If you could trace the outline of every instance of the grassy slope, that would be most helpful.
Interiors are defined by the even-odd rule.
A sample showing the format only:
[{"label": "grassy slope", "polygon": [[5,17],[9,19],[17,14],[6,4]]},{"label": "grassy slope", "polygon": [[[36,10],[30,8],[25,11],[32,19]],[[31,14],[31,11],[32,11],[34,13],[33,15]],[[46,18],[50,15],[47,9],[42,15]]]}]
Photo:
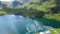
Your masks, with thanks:
[{"label": "grassy slope", "polygon": [[[51,10],[49,9],[57,5],[55,3],[54,1],[56,0],[52,0],[49,2],[47,1],[45,2],[41,5],[40,6],[35,4],[29,5],[28,4],[27,8],[31,8],[36,9],[40,11],[44,11],[45,12]],[[52,14],[54,15],[50,14],[45,14],[44,18],[52,19],[60,21],[60,14]],[[0,11],[0,14],[8,14],[4,11]],[[60,28],[57,28],[57,31],[60,32]],[[35,3],[37,1],[38,3],[38,0],[34,0]],[[57,33],[54,33],[52,30],[52,34],[55,34]]]},{"label": "grassy slope", "polygon": [[50,19],[52,19],[60,21],[60,14],[52,14],[54,15],[50,14],[47,14],[43,17]]}]

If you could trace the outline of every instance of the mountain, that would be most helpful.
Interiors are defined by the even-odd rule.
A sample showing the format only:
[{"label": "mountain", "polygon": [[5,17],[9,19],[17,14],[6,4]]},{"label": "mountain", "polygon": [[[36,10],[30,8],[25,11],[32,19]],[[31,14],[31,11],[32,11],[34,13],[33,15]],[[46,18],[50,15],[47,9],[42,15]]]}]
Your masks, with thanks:
[{"label": "mountain", "polygon": [[[35,16],[35,17],[37,16],[40,17],[42,14],[44,18],[48,18],[48,19],[56,19],[56,20],[60,20],[60,18],[59,18],[60,16],[59,15],[60,15],[60,0],[30,0],[30,1],[29,0],[28,1],[26,0],[27,2],[25,2],[25,0],[24,1],[23,0],[20,0],[17,2],[18,5],[15,6],[15,8],[13,8],[13,5],[12,4],[13,2],[3,2],[3,4],[7,4],[7,8],[10,8],[12,12],[13,12],[17,10],[15,8],[19,8],[17,9],[18,11],[17,11],[17,13],[23,12],[24,13],[24,15],[27,15],[27,14],[31,16],[31,12],[33,15],[32,16]],[[23,3],[23,5],[19,5],[18,2]],[[6,9],[6,12],[7,10],[9,11],[8,9]],[[13,3],[16,4],[16,3]],[[15,9],[13,10],[13,9]],[[28,13],[26,14],[26,13]],[[19,9],[19,10],[18,10]],[[27,11],[27,12],[26,11]],[[55,16],[56,16],[56,17]],[[57,16],[58,16],[58,17]]]}]

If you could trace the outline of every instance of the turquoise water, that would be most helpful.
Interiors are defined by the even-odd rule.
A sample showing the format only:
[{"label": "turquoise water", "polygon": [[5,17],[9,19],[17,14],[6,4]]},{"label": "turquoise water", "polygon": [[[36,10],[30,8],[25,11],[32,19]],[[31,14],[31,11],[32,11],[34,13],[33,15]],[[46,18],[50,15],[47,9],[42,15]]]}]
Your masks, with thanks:
[{"label": "turquoise water", "polygon": [[38,22],[43,24],[49,26],[56,28],[60,28],[60,21],[50,19],[44,18],[34,18],[34,20],[38,21]]},{"label": "turquoise water", "polygon": [[27,32],[26,28],[27,24],[34,24],[34,21],[32,19],[21,16],[17,15],[3,15],[5,16],[0,16],[0,34],[25,34]]},{"label": "turquoise water", "polygon": [[[0,16],[0,34],[27,34],[25,33],[30,34],[31,34],[35,32],[40,32],[45,31],[49,29],[51,28],[49,26],[53,24],[50,24],[50,19],[48,22],[47,19],[43,18],[34,18],[34,19],[21,16],[22,15],[3,15],[5,16]],[[53,20],[52,23],[54,22]],[[48,26],[45,26],[46,25]]]}]

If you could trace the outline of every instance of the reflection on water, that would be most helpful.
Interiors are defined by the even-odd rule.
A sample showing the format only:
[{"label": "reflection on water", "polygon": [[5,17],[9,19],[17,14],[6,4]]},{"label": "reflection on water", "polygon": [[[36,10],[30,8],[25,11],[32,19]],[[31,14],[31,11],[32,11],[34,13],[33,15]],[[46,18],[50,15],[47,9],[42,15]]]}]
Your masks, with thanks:
[{"label": "reflection on water", "polygon": [[0,16],[0,34],[29,34],[33,32],[39,32],[44,31],[49,29],[49,27],[39,24],[38,23],[37,21],[30,19],[32,18],[28,18],[21,16],[17,15],[19,16],[15,15],[3,15],[5,16]]}]

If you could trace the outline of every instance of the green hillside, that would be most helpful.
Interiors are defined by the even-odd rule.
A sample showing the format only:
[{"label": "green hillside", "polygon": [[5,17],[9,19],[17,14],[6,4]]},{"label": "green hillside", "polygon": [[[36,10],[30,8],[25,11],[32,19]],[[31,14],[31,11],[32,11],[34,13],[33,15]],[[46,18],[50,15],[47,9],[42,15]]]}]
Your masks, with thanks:
[{"label": "green hillside", "polygon": [[[7,6],[6,7],[0,6],[0,14],[1,16],[6,14],[16,14],[16,15],[22,15],[26,17],[31,17],[31,18],[45,18],[50,20],[55,20],[60,22],[60,0],[46,0],[46,1],[42,2],[42,0],[33,0],[32,2],[25,6],[20,6],[19,5],[14,8],[13,8],[13,6],[11,5],[12,3],[7,3],[7,2],[4,2],[7,3]],[[57,30],[57,32],[59,32],[60,33],[60,28],[55,29]],[[52,31],[52,34],[55,34],[55,32]],[[50,23],[50,21],[48,23]],[[47,22],[47,21],[46,21]],[[51,22],[52,22],[52,21]],[[51,23],[52,24],[52,23]]]},{"label": "green hillside", "polygon": [[[42,2],[42,0],[33,0],[33,3],[26,6],[17,6],[15,7],[16,8],[16,10],[18,10],[18,11],[15,11],[15,9],[14,8],[12,8],[13,6],[10,3],[7,3],[9,6],[7,6],[7,9],[2,9],[3,12],[6,12],[8,14],[8,13],[12,13],[13,12],[13,14],[17,12],[18,13],[18,12],[24,12],[23,15],[25,14],[27,16],[31,15],[31,13],[34,13],[35,12],[35,14],[32,14],[32,16],[29,17],[36,17],[37,16],[37,17],[40,17],[40,13],[41,15],[44,14],[44,16],[41,17],[48,18],[48,19],[56,19],[56,20],[60,20],[59,16],[60,17],[60,14],[59,13],[60,13],[60,11],[58,7],[60,7],[59,4],[57,4],[58,0],[46,0],[46,1]],[[39,4],[41,4],[40,6]],[[38,14],[36,14],[37,12]],[[19,8],[19,7],[21,7]],[[10,9],[8,10],[8,9]],[[54,11],[54,10],[56,10]],[[6,2],[5,2],[6,3]],[[9,4],[10,4],[10,5]],[[28,14],[28,15],[27,15]],[[38,15],[38,16],[37,15]]]}]

